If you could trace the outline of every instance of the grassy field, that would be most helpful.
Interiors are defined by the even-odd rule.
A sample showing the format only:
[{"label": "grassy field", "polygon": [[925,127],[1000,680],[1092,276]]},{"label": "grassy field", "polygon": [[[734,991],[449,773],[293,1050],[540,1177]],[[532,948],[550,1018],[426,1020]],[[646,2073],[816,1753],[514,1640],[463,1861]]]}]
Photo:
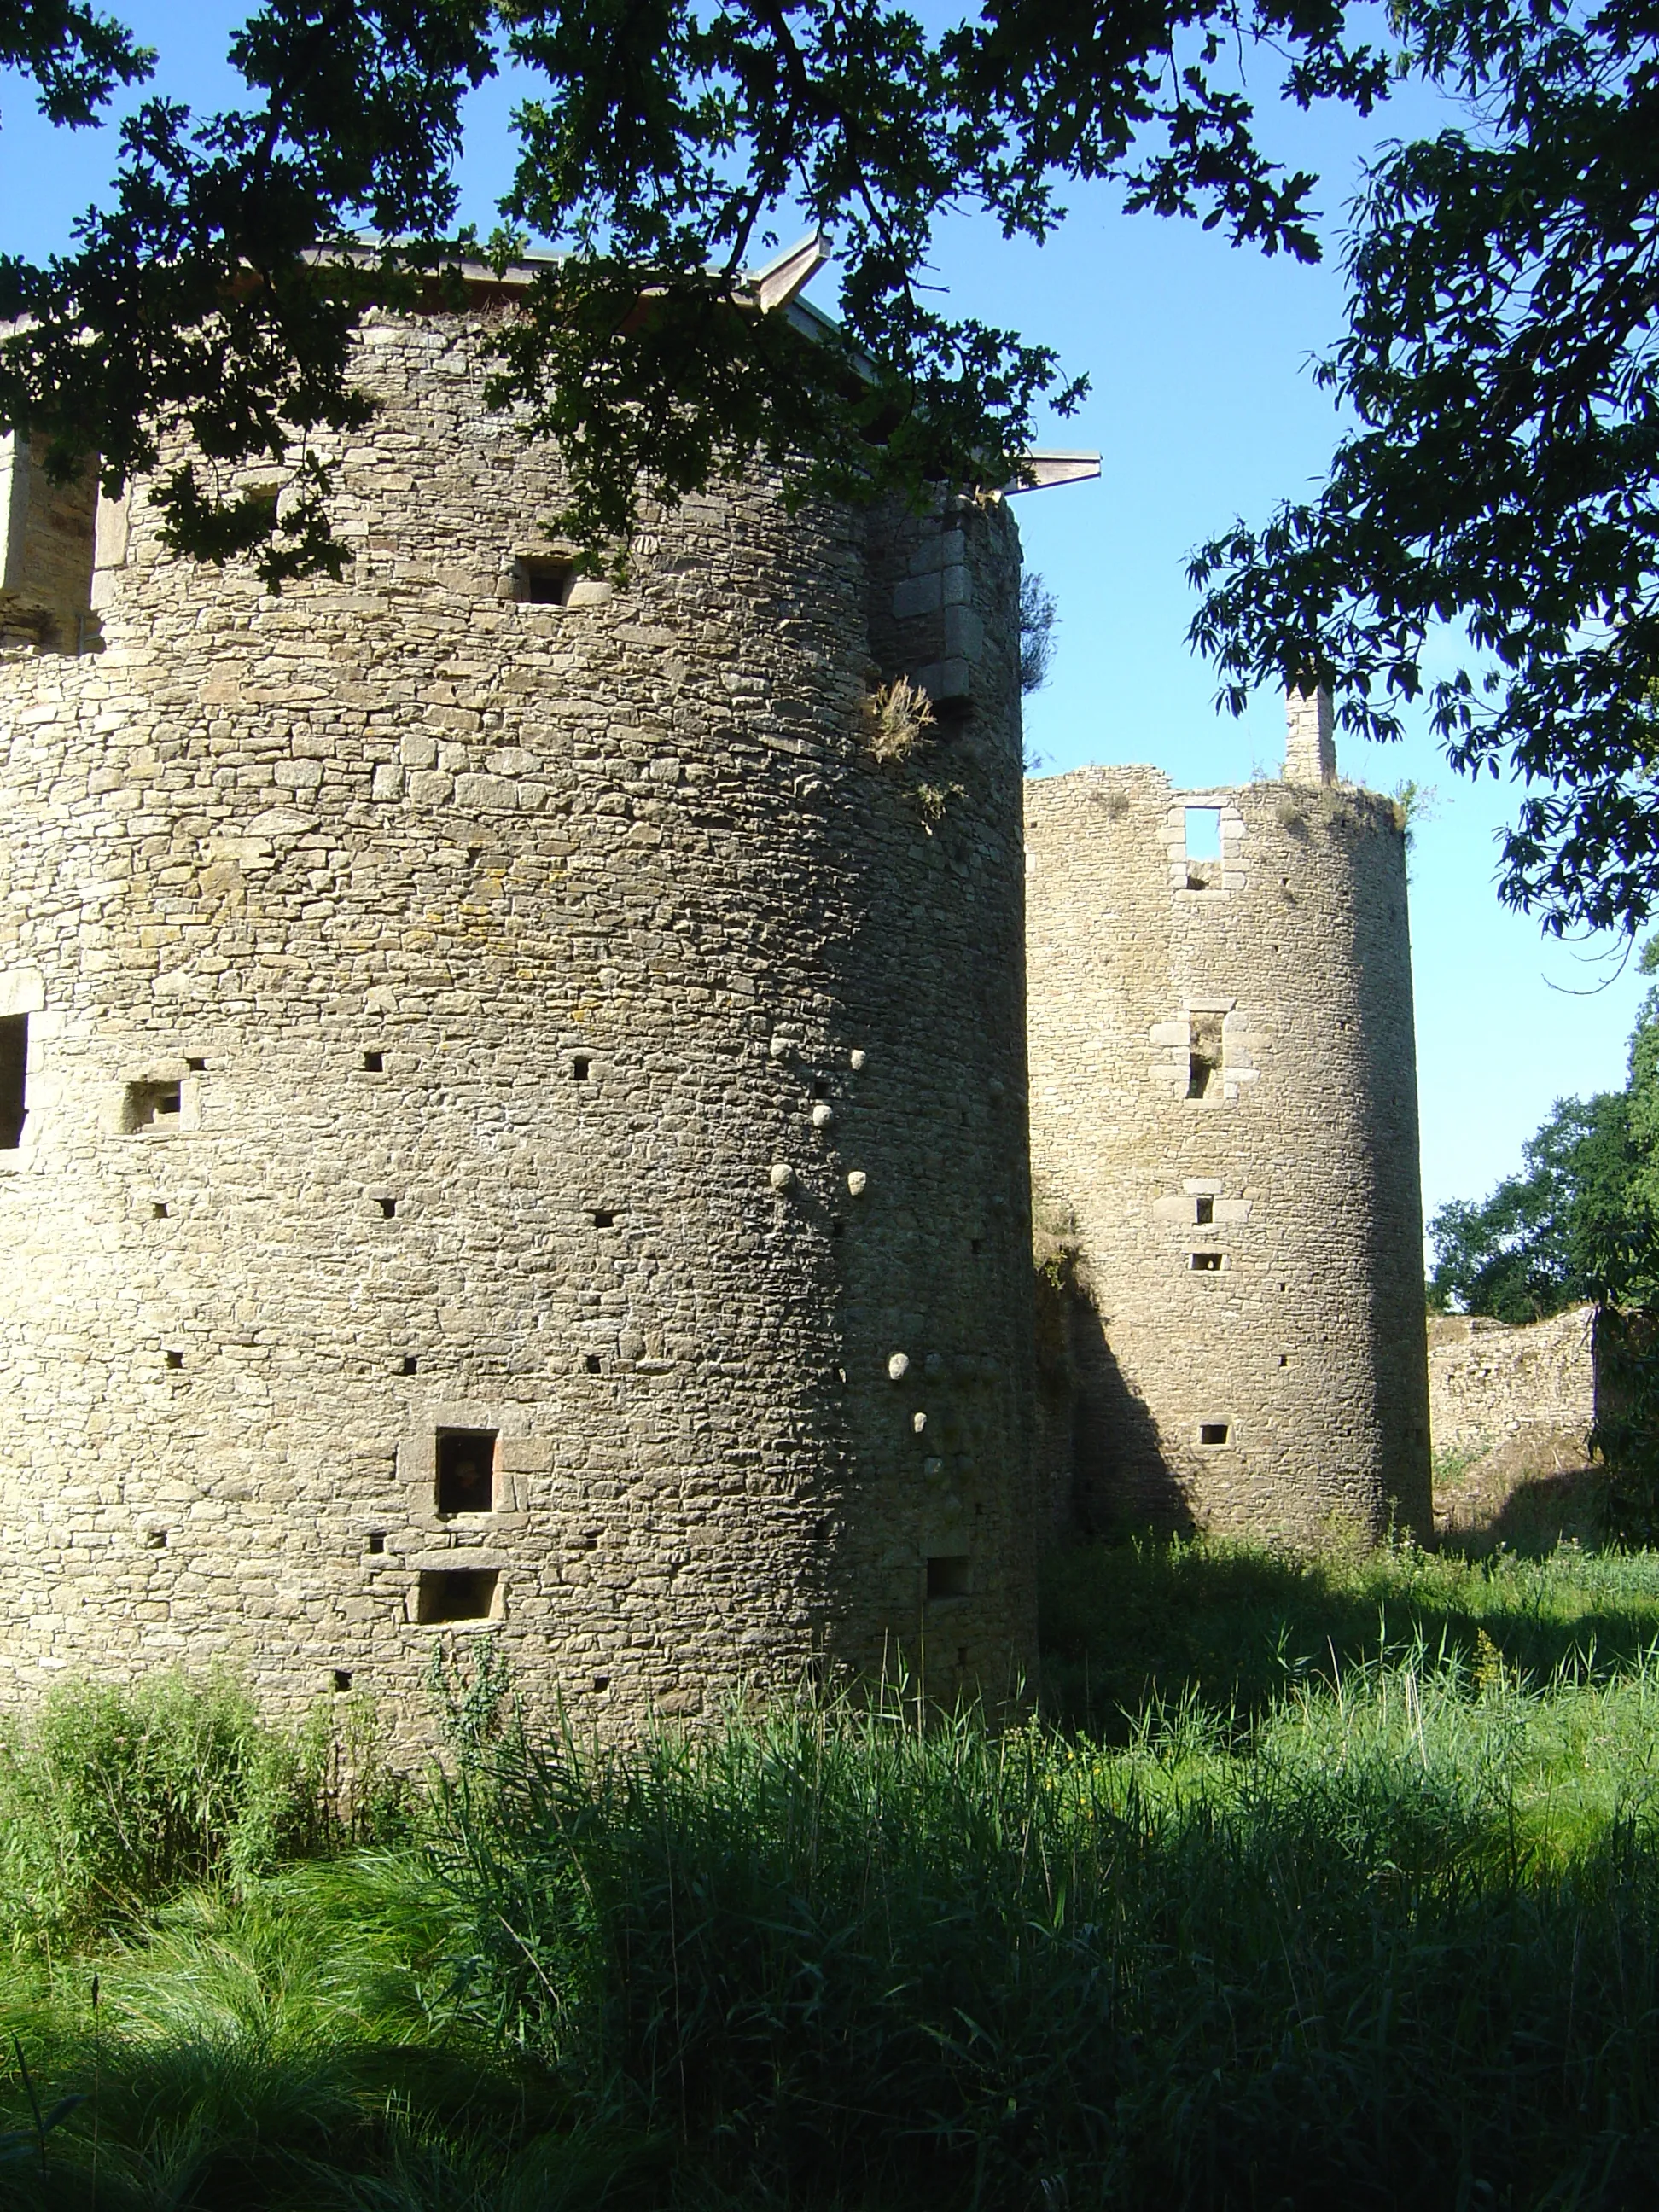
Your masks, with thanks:
[{"label": "grassy field", "polygon": [[995,1734],[967,1715],[919,1731],[913,1713],[807,1707],[614,1756],[523,1739],[485,1681],[453,1705],[453,1779],[410,1793],[378,1777],[350,1808],[331,1799],[327,1742],[276,1739],[229,1688],[64,1694],[0,1755],[0,2025],[13,2054],[0,2090],[0,2202],[26,2206],[531,2212],[543,2207],[1008,2208],[1639,2206],[1659,2199],[1659,1553],[1468,1560],[1406,1552],[1299,1564],[1244,1548],[1145,1546],[1056,1561],[1045,1594],[1046,1716]]}]

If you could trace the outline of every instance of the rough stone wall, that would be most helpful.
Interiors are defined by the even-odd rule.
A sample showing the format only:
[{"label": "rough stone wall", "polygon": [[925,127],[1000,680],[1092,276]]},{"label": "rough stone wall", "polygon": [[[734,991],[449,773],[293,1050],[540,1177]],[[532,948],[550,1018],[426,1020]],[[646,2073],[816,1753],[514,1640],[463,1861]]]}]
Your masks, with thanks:
[{"label": "rough stone wall", "polygon": [[[1147,1522],[1316,1540],[1339,1528],[1430,1529],[1430,1483],[1415,1066],[1403,841],[1390,802],[1364,792],[1288,782],[1180,793],[1152,769],[1094,768],[1026,786],[1033,1170],[1041,1233],[1075,1272],[1064,1407],[1053,1392],[1041,1463],[1056,1513],[1093,1530]],[[1219,859],[1188,859],[1185,808],[1219,813]]]},{"label": "rough stone wall", "polygon": [[[477,1613],[453,1632],[497,1637],[522,1686],[603,1729],[837,1665],[925,1664],[930,1692],[978,1681],[995,1695],[1032,1662],[1030,1316],[1015,532],[1004,507],[913,520],[786,512],[769,483],[722,489],[651,526],[627,586],[522,605],[513,581],[560,497],[553,458],[481,405],[483,309],[471,319],[371,322],[362,370],[383,410],[340,457],[349,576],[264,597],[252,580],[165,558],[141,497],[100,536],[100,652],[0,663],[0,1015],[27,1019],[27,1118],[0,1172],[0,1691],[26,1696],[64,1668],[231,1662],[288,1708],[348,1683],[417,1729],[437,1611]],[[972,706],[913,767],[878,767],[860,735],[872,596],[945,569],[967,580],[978,630]],[[487,1432],[485,1484],[440,1511],[439,1459]]]},{"label": "rough stone wall", "polygon": [[1530,1326],[1510,1326],[1483,1316],[1431,1316],[1429,1322],[1429,1374],[1431,1437],[1436,1456],[1478,1457],[1531,1432],[1571,1440],[1576,1465],[1588,1462],[1588,1434],[1594,1420],[1595,1389],[1591,1307],[1581,1306]]}]

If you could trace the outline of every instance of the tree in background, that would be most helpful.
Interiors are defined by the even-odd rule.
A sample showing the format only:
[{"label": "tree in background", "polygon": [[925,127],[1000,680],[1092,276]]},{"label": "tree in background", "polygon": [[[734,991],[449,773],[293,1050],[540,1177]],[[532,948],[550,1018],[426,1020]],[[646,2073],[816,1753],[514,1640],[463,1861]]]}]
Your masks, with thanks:
[{"label": "tree in background", "polygon": [[[420,273],[452,266],[463,97],[510,58],[535,82],[514,114],[520,161],[489,253],[501,268],[532,238],[556,246],[501,334],[493,402],[522,405],[527,428],[560,441],[571,483],[562,527],[597,560],[628,543],[643,495],[671,502],[760,459],[786,469],[798,495],[995,487],[1015,477],[1040,402],[1064,414],[1082,394],[1048,348],[942,307],[927,267],[939,217],[977,206],[1012,236],[1044,237],[1060,217],[1060,178],[1115,179],[1128,207],[1199,215],[1239,241],[1316,259],[1307,172],[1285,173],[1260,150],[1234,57],[1243,41],[1300,105],[1335,95],[1368,108],[1388,88],[1389,58],[1346,39],[1341,0],[1164,0],[1105,11],[1066,0],[998,0],[934,31],[885,0],[266,0],[232,42],[248,104],[211,118],[151,98],[122,126],[122,159],[108,206],[82,219],[73,250],[38,267],[0,259],[0,316],[25,319],[0,344],[0,420],[41,435],[60,471],[99,461],[108,489],[156,465],[160,432],[185,430],[199,452],[152,489],[173,546],[213,560],[249,552],[267,582],[343,565],[328,519],[329,475],[306,440],[361,422],[366,402],[350,386],[350,334],[369,300],[421,301]],[[71,127],[88,121],[118,84],[143,82],[155,58],[78,0],[0,0],[0,60],[33,74],[46,112]],[[748,272],[799,218],[835,231],[842,276],[841,331],[768,312]],[[291,467],[302,456],[278,512],[224,485],[224,471],[249,459]]]},{"label": "tree in background", "polygon": [[[1659,1533],[1659,991],[1657,987],[1642,1002],[1631,1042],[1627,1083],[1622,1091],[1561,1101],[1523,1151],[1525,1173],[1501,1182],[1484,1202],[1451,1202],[1438,1210],[1428,1226],[1436,1259],[1428,1289],[1430,1306],[1527,1323],[1587,1301],[1595,1306],[1597,1408],[1594,1443],[1612,1468],[1614,1519],[1627,1534],[1651,1541]],[[1659,939],[1652,939],[1640,955],[1644,973],[1659,973]]]},{"label": "tree in background", "polygon": [[[1399,736],[1403,707],[1421,697],[1458,769],[1515,773],[1525,792],[1504,848],[1501,895],[1558,933],[1580,922],[1636,933],[1659,902],[1659,733],[1652,710],[1659,647],[1659,26],[1650,0],[1405,0],[1393,15],[1410,66],[1465,106],[1466,125],[1387,151],[1369,170],[1348,248],[1348,331],[1318,375],[1355,418],[1316,499],[1285,504],[1260,529],[1239,522],[1195,555],[1190,574],[1207,592],[1191,633],[1222,670],[1224,702],[1239,712],[1253,684],[1319,678],[1338,691],[1344,726],[1372,739]],[[1474,662],[1434,678],[1425,664],[1447,624],[1467,633]]]},{"label": "tree in background", "polygon": [[[1332,682],[1347,728],[1389,738],[1419,696],[1462,770],[1514,770],[1524,791],[1506,846],[1503,895],[1558,932],[1580,921],[1635,932],[1659,902],[1659,752],[1650,697],[1659,665],[1659,27],[1648,0],[1398,0],[1382,17],[1340,0],[1151,0],[1106,9],[1071,0],[990,0],[936,28],[885,0],[266,0],[232,43],[249,102],[214,118],[149,98],[125,125],[113,196],[44,267],[0,258],[0,418],[41,437],[60,472],[99,461],[107,489],[155,468],[167,433],[186,432],[198,453],[153,486],[168,543],[204,558],[251,555],[266,581],[342,568],[315,433],[349,431],[368,408],[350,381],[351,333],[370,300],[419,304],[453,260],[463,97],[510,58],[538,81],[515,116],[520,161],[490,252],[501,266],[532,237],[557,246],[503,331],[492,398],[560,443],[571,475],[564,529],[596,563],[627,544],[643,496],[670,502],[760,459],[784,469],[796,497],[994,487],[1015,478],[1041,406],[1065,414],[1083,394],[1048,347],[945,307],[927,274],[939,220],[966,207],[1038,241],[1060,220],[1065,179],[1112,179],[1127,209],[1195,216],[1240,243],[1315,260],[1310,174],[1266,159],[1244,83],[1255,70],[1300,107],[1334,96],[1369,112],[1397,74],[1413,74],[1463,106],[1466,125],[1390,150],[1370,169],[1351,247],[1348,333],[1322,374],[1355,418],[1320,496],[1214,539],[1192,564],[1208,594],[1192,629],[1238,708],[1255,683]],[[46,112],[73,128],[153,59],[81,0],[0,0],[0,59],[33,75]],[[841,330],[773,313],[749,273],[787,214],[835,232],[842,270]],[[1440,624],[1466,629],[1477,665],[1431,681],[1425,653]],[[250,459],[291,471],[280,501],[238,491],[232,471]]]},{"label": "tree in background", "polygon": [[1449,1201],[1435,1213],[1428,1228],[1436,1258],[1428,1291],[1431,1308],[1491,1316],[1509,1323],[1528,1323],[1604,1295],[1608,1238],[1633,1210],[1638,1160],[1632,1141],[1630,1095],[1622,1091],[1559,1101],[1536,1134],[1523,1146],[1524,1173],[1504,1180],[1481,1202]]}]

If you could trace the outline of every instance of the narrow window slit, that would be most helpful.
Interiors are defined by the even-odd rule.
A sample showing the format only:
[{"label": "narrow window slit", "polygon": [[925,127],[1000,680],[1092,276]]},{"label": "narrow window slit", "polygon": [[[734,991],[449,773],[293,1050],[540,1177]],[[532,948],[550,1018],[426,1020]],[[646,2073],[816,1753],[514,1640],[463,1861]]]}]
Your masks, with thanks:
[{"label": "narrow window slit", "polygon": [[590,1078],[591,1060],[586,1055],[577,1055],[573,1059],[571,1073],[573,1081],[586,1082]]},{"label": "narrow window slit", "polygon": [[27,1105],[27,1015],[21,1014],[0,1018],[0,1149],[13,1150],[20,1146]]},{"label": "narrow window slit", "polygon": [[1209,1225],[1214,1223],[1214,1202],[1213,1196],[1199,1196],[1195,1202],[1195,1222],[1197,1225]]},{"label": "narrow window slit", "polygon": [[413,1376],[418,1372],[418,1359],[416,1355],[410,1354],[403,1356],[400,1364],[400,1373],[405,1376]]}]

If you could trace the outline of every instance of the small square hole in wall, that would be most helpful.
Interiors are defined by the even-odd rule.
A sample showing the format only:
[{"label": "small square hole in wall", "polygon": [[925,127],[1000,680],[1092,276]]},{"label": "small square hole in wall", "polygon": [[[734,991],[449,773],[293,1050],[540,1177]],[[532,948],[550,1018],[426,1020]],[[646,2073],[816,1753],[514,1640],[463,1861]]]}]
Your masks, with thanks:
[{"label": "small square hole in wall", "polygon": [[404,1356],[401,1361],[399,1372],[405,1376],[414,1376],[418,1371],[418,1357],[411,1354]]},{"label": "small square hole in wall", "polygon": [[181,1370],[185,1364],[185,1358],[183,1351],[179,1349],[167,1349],[164,1353],[164,1364],[170,1370]]},{"label": "small square hole in wall", "polygon": [[811,1095],[816,1099],[827,1098],[829,1087],[826,1079],[819,1078],[814,1080],[811,1086]]},{"label": "small square hole in wall", "polygon": [[586,1055],[576,1055],[573,1060],[571,1066],[572,1079],[580,1082],[586,1082],[590,1079],[591,1060]]},{"label": "small square hole in wall", "polygon": [[161,1528],[149,1528],[143,1531],[143,1544],[146,1548],[157,1550],[167,1547],[167,1531]]},{"label": "small square hole in wall", "polygon": [[364,1072],[384,1073],[384,1053],[380,1050],[370,1049],[363,1052],[362,1063]]},{"label": "small square hole in wall", "polygon": [[1291,1364],[1289,1355],[1282,1353],[1279,1356],[1278,1364],[1280,1369],[1287,1369]]},{"label": "small square hole in wall", "polygon": [[332,1674],[332,1686],[335,1693],[343,1694],[350,1692],[353,1683],[353,1675],[351,1670],[342,1668],[335,1668]]},{"label": "small square hole in wall", "polygon": [[969,1594],[969,1556],[966,1554],[929,1555],[927,1560],[927,1598],[930,1601],[965,1597]]},{"label": "small square hole in wall", "polygon": [[586,1371],[591,1375],[599,1375],[601,1371],[601,1358],[596,1353],[591,1353],[586,1356],[584,1363]]},{"label": "small square hole in wall", "polygon": [[501,1618],[498,1608],[499,1571],[491,1569],[445,1569],[423,1571],[419,1574],[416,1592],[416,1620],[419,1625],[440,1625]]},{"label": "small square hole in wall", "polygon": [[368,1533],[366,1540],[366,1549],[370,1555],[381,1556],[386,1553],[386,1536],[383,1531],[375,1530]]},{"label": "small square hole in wall", "polygon": [[1220,1252],[1205,1251],[1194,1251],[1189,1255],[1189,1267],[1193,1272],[1216,1273],[1222,1271],[1224,1256]]},{"label": "small square hole in wall", "polygon": [[125,1085],[123,1100],[121,1126],[124,1132],[129,1133],[179,1115],[182,1103],[181,1083],[175,1081],[134,1081]]},{"label": "small square hole in wall", "polygon": [[1214,1219],[1214,1200],[1213,1196],[1198,1196],[1195,1201],[1195,1223],[1199,1225],[1212,1225]]},{"label": "small square hole in wall", "polygon": [[388,1219],[395,1217],[398,1201],[394,1197],[380,1197],[376,1202],[382,1217]]},{"label": "small square hole in wall", "polygon": [[441,1516],[489,1513],[493,1510],[497,1431],[464,1430],[440,1430],[436,1440],[436,1508]]},{"label": "small square hole in wall", "polygon": [[514,596],[520,603],[568,606],[578,580],[578,571],[573,560],[554,556],[525,556],[516,559],[514,569]]},{"label": "small square hole in wall", "polygon": [[614,1225],[615,1218],[614,1211],[600,1209],[594,1211],[592,1217],[593,1226],[597,1229],[608,1229]]},{"label": "small square hole in wall", "polygon": [[1200,1425],[1200,1440],[1201,1446],[1224,1446],[1230,1440],[1230,1424],[1224,1422],[1208,1422]]},{"label": "small square hole in wall", "polygon": [[151,1207],[151,1218],[155,1219],[165,1219],[169,1218],[169,1207],[166,1202],[154,1201]]},{"label": "small square hole in wall", "polygon": [[190,1072],[198,1073],[205,1072],[207,1067],[206,1057],[196,1056],[187,1056],[185,1061],[186,1067]]},{"label": "small square hole in wall", "polygon": [[593,1690],[597,1693],[602,1693],[608,1690],[611,1685],[611,1677],[607,1674],[596,1674],[592,1679]]}]

